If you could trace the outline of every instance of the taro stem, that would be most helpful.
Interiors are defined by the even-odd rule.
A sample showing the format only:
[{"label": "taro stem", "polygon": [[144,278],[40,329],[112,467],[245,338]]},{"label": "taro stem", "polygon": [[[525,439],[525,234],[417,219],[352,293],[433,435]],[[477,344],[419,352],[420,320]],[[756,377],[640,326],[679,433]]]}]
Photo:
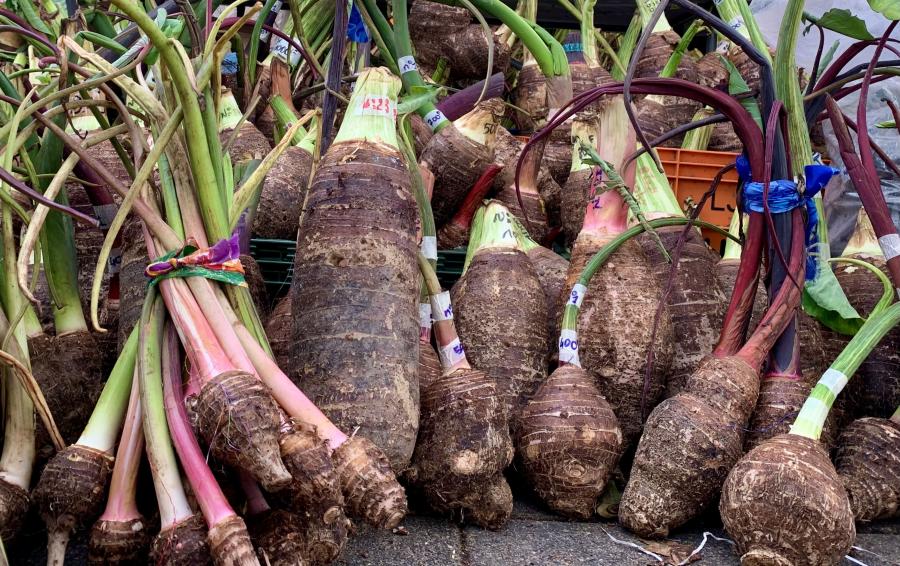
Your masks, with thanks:
[{"label": "taro stem", "polygon": [[218,564],[258,564],[244,522],[231,508],[207,463],[204,455],[189,423],[188,416],[183,402],[182,379],[178,340],[174,327],[170,323],[163,334],[162,355],[163,387],[166,415],[172,440],[189,482],[209,528],[209,540],[211,553]]}]

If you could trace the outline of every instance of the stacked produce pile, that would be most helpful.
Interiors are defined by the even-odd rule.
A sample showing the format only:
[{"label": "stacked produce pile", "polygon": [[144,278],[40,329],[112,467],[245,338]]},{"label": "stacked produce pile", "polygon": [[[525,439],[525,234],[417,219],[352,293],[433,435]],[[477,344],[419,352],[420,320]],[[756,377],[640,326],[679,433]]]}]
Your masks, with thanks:
[{"label": "stacked produce pile", "polygon": [[[472,0],[459,7],[423,0],[395,0],[387,14],[372,0],[345,5],[316,0],[240,4],[164,2],[149,12],[134,0],[59,5],[22,0],[0,6],[0,239],[0,321],[4,427],[0,467],[0,538],[13,564],[32,549],[35,516],[44,523],[49,564],[63,564],[70,537],[88,538],[92,564],[328,564],[338,559],[357,521],[390,531],[413,509],[497,531],[511,518],[515,485],[532,490],[554,513],[584,521],[614,509],[622,526],[643,537],[664,537],[715,505],[745,564],[837,564],[854,542],[855,524],[900,514],[900,365],[897,358],[900,239],[882,193],[866,128],[868,85],[896,71],[884,53],[888,32],[822,58],[809,76],[799,77],[792,57],[801,21],[848,30],[845,14],[803,16],[801,0],[789,0],[777,46],[766,46],[744,0],[720,0],[716,16],[698,8],[680,36],[665,19],[666,2],[641,2],[626,32],[614,35],[595,27],[593,0],[562,4],[581,24],[575,31],[539,27],[537,1],[521,0],[515,9],[494,0]],[[651,146],[738,149],[739,206],[728,229],[699,220],[725,168],[700,202],[679,199]],[[841,257],[829,263],[826,219],[819,194],[836,170],[814,161],[808,132],[822,119],[832,122],[844,166],[862,200],[856,233]],[[252,242],[295,241],[290,283],[275,287],[250,252]],[[463,272],[442,289],[437,254],[465,250]],[[836,103],[861,89],[854,123]],[[711,231],[730,237],[722,258],[703,238]],[[871,64],[850,70],[848,62],[872,44]],[[696,50],[711,35],[721,42],[714,53]]]}]

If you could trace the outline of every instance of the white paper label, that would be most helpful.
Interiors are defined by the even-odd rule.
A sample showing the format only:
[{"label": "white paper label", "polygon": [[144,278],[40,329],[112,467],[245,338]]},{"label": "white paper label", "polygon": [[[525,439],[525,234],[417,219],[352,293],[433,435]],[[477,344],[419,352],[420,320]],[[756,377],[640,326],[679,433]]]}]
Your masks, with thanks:
[{"label": "white paper label", "polygon": [[104,231],[108,229],[117,212],[117,206],[113,203],[108,204],[93,206],[95,215],[98,219],[100,223],[99,228]]},{"label": "white paper label", "polygon": [[886,260],[890,260],[900,255],[900,235],[896,234],[888,234],[879,238],[878,241]]},{"label": "white paper label", "polygon": [[429,127],[433,130],[441,123],[447,119],[445,115],[438,109],[436,109],[425,115],[424,120]]},{"label": "white paper label", "polygon": [[404,74],[408,72],[415,71],[418,69],[417,65],[413,56],[405,56],[398,58],[397,62],[401,74]]},{"label": "white paper label", "polygon": [[435,260],[438,258],[437,251],[437,240],[435,236],[423,236],[421,246],[421,251],[425,258],[431,260]]},{"label": "white paper label", "polygon": [[437,295],[433,295],[430,297],[432,309],[432,316],[434,321],[438,321],[453,320],[453,312],[449,292],[445,291]]},{"label": "white paper label", "polygon": [[559,362],[568,364],[580,367],[580,362],[578,352],[578,339],[576,330],[562,329],[559,341]]},{"label": "white paper label", "polygon": [[439,347],[439,354],[443,368],[448,368],[465,359],[465,353],[462,344],[457,336],[449,345]]},{"label": "white paper label", "polygon": [[113,247],[110,251],[108,258],[107,269],[110,275],[116,274],[120,271],[122,262],[122,248],[118,247]]},{"label": "white paper label", "polygon": [[377,95],[366,95],[361,104],[356,108],[355,115],[360,116],[378,116],[392,118],[396,118],[397,114],[397,105],[390,97]]},{"label": "white paper label", "polygon": [[220,127],[223,129],[232,129],[237,125],[241,118],[242,114],[232,93],[228,92],[221,97],[221,107],[219,113]]},{"label": "white paper label", "polygon": [[843,390],[849,379],[848,377],[840,371],[829,367],[825,372],[820,379],[819,383],[827,387],[835,396]]},{"label": "white paper label", "polygon": [[587,290],[585,286],[579,283],[576,283],[571,291],[569,299],[567,303],[569,305],[573,305],[577,308],[580,308]]},{"label": "white paper label", "polygon": [[[301,56],[300,52],[295,48],[291,47],[286,39],[279,37],[273,42],[270,51],[274,56],[293,67],[299,62]],[[288,60],[288,52],[290,52],[290,60]]]}]

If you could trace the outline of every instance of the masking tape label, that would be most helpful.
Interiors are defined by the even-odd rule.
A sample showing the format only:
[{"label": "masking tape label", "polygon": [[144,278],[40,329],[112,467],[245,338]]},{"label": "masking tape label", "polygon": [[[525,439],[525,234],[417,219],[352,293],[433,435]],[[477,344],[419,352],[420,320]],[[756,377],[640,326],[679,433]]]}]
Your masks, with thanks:
[{"label": "masking tape label", "polygon": [[878,239],[879,244],[885,256],[885,260],[890,260],[900,255],[900,235],[895,233],[883,236]]},{"label": "masking tape label", "polygon": [[580,367],[580,362],[578,352],[578,342],[577,331],[569,329],[562,329],[559,341],[559,362],[568,364]]},{"label": "masking tape label", "polygon": [[432,315],[434,321],[453,320],[453,313],[450,296],[449,292],[445,291],[439,294],[431,296]]},{"label": "masking tape label", "polygon": [[445,115],[438,109],[435,109],[425,115],[424,120],[429,127],[433,130],[441,123],[447,119]]},{"label": "masking tape label", "polygon": [[833,368],[828,368],[820,378],[819,383],[827,387],[835,396],[843,390],[850,378],[840,371]]},{"label": "masking tape label", "polygon": [[465,359],[465,353],[462,344],[457,336],[449,345],[439,347],[439,354],[443,368],[448,368]]},{"label": "masking tape label", "polygon": [[360,116],[379,116],[394,119],[397,115],[397,105],[390,97],[377,95],[366,95],[362,102],[355,111],[355,115]]},{"label": "masking tape label", "polygon": [[435,236],[423,236],[421,246],[421,251],[425,258],[431,260],[435,260],[438,258],[437,251],[437,240]]},{"label": "masking tape label", "polygon": [[573,287],[567,305],[573,305],[577,308],[580,308],[581,305],[587,290],[585,286],[577,282]]},{"label": "masking tape label", "polygon": [[398,58],[397,62],[401,74],[418,70],[417,65],[413,56],[405,56]]}]

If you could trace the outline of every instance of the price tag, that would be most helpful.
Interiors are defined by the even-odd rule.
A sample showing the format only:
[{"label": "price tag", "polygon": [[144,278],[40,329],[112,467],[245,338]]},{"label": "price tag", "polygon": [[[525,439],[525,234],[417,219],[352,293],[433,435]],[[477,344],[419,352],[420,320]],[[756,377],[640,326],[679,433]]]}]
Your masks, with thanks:
[{"label": "price tag", "polygon": [[425,258],[431,260],[435,260],[438,258],[437,251],[437,240],[435,236],[423,236],[421,246],[421,251]]},{"label": "price tag", "polygon": [[120,271],[122,262],[122,248],[112,248],[108,257],[107,270],[110,275],[116,274]]},{"label": "price tag", "polygon": [[448,119],[440,110],[436,109],[425,115],[424,120],[429,127],[433,130],[441,123]]},{"label": "price tag", "polygon": [[445,291],[437,295],[430,296],[433,320],[438,321],[453,320],[453,312],[449,292]]},{"label": "price tag", "polygon": [[580,308],[581,305],[587,290],[585,286],[579,283],[577,283],[573,286],[567,305],[572,305],[576,307],[576,308]]},{"label": "price tag", "polygon": [[[299,50],[290,46],[290,45],[284,38],[278,37],[273,43],[270,52],[277,58],[293,67],[299,62],[301,55]],[[288,54],[290,51],[290,60],[288,60]]]},{"label": "price tag", "polygon": [[418,70],[417,65],[413,56],[402,56],[397,61],[401,74]]},{"label": "price tag", "polygon": [[448,368],[465,359],[465,353],[462,344],[457,336],[449,345],[439,347],[439,354],[443,368]]},{"label": "price tag", "polygon": [[355,114],[359,116],[380,116],[394,119],[397,115],[397,107],[395,102],[388,96],[372,95],[366,95],[362,103],[357,108]]},{"label": "price tag", "polygon": [[569,364],[574,366],[581,367],[578,352],[578,339],[576,330],[562,329],[558,345],[559,357],[559,362]]}]

